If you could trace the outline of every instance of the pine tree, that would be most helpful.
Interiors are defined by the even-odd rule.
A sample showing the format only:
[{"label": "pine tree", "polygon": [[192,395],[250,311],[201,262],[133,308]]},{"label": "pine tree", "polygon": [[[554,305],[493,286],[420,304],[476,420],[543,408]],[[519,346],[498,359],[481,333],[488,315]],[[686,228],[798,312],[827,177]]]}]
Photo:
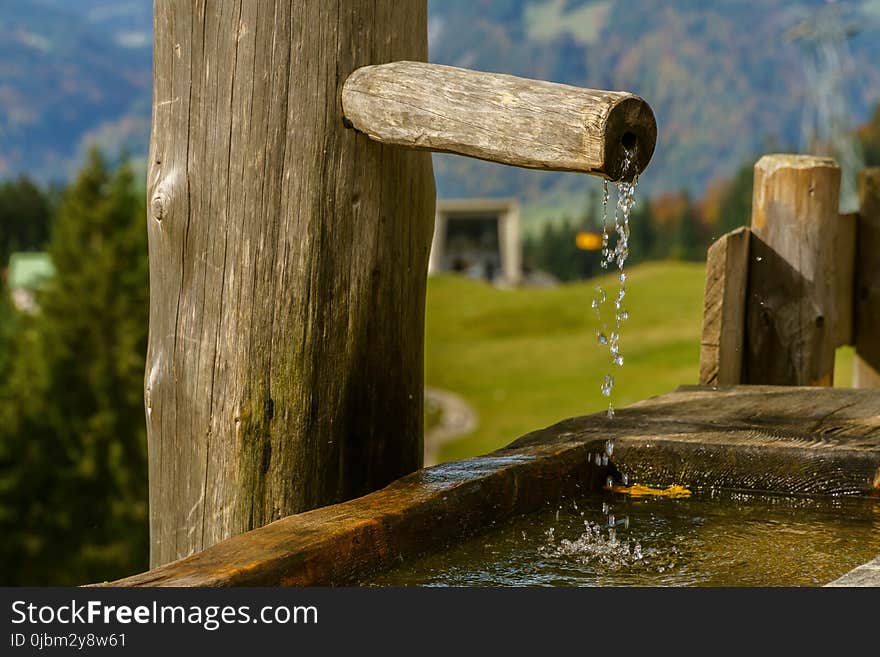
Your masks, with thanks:
[{"label": "pine tree", "polygon": [[125,164],[112,173],[95,150],[65,196],[53,227],[49,249],[57,274],[38,298],[40,311],[21,332],[5,393],[0,396],[0,528],[4,536],[0,582],[7,584],[71,584],[117,577],[145,567],[148,560],[146,436],[141,394],[148,314],[147,259],[144,203],[133,182],[132,172]]},{"label": "pine tree", "polygon": [[688,260],[697,261],[705,259],[706,248],[701,242],[698,222],[693,204],[687,192],[682,192],[683,202],[683,209],[677,221],[675,240],[675,246],[673,252],[674,257],[681,260]]},{"label": "pine tree", "polygon": [[751,225],[751,217],[753,186],[754,175],[753,166],[750,162],[742,165],[737,171],[730,185],[720,203],[718,222],[716,228],[717,237],[741,226]]},{"label": "pine tree", "polygon": [[39,250],[43,248],[49,236],[51,211],[49,197],[25,176],[17,180],[0,183],[0,269],[6,268],[11,252]]}]

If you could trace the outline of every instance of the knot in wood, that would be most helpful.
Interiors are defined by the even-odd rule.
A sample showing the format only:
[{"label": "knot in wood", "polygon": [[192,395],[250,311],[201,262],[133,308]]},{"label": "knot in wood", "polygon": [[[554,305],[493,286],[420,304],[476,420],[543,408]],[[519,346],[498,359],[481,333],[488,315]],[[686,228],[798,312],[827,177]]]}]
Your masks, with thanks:
[{"label": "knot in wood", "polygon": [[162,222],[167,214],[167,207],[169,202],[169,198],[162,188],[158,188],[152,197],[150,203],[151,216],[158,222]]}]

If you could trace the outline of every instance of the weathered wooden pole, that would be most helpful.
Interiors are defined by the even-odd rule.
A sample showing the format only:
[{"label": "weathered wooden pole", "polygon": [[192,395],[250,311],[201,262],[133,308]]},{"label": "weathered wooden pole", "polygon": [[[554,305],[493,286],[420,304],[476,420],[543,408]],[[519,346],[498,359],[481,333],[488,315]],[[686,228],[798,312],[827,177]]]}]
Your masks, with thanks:
[{"label": "weathered wooden pole", "polygon": [[529,168],[582,172],[616,180],[640,174],[651,160],[658,131],[652,109],[643,99],[630,93],[585,89],[566,85],[419,62],[398,62],[361,68],[350,75],[343,88],[342,100],[346,121],[356,129],[383,143],[458,154]]},{"label": "weathered wooden pole", "polygon": [[744,369],[743,382],[752,384],[831,385],[833,377],[834,351],[837,344],[837,317],[835,263],[838,222],[839,167],[832,159],[802,155],[766,155],[756,163],[751,228],[753,239],[750,245]]},{"label": "weathered wooden pole", "polygon": [[151,289],[150,334],[145,389],[149,436],[151,563],[156,566],[286,515],[364,494],[414,470],[422,464],[423,322],[426,271],[432,232],[434,191],[430,154],[378,144],[343,126],[340,91],[348,74],[366,64],[427,58],[425,0],[231,0],[220,2],[165,0],[155,3],[154,100],[149,172]]},{"label": "weathered wooden pole", "polygon": [[860,203],[856,252],[854,341],[856,352],[853,367],[853,387],[880,387],[880,167],[862,170],[859,179],[859,197]]},{"label": "weathered wooden pole", "polygon": [[415,149],[446,150],[521,166],[580,171],[615,179],[637,175],[648,163],[657,137],[653,114],[645,102],[628,93],[595,91],[423,64],[428,49],[425,0],[277,0],[210,2],[167,0],[155,4],[154,101],[149,182],[150,206],[151,321],[145,386],[150,458],[151,563],[159,565],[281,517],[368,493],[422,465],[424,295],[434,209],[434,191],[430,155]]}]

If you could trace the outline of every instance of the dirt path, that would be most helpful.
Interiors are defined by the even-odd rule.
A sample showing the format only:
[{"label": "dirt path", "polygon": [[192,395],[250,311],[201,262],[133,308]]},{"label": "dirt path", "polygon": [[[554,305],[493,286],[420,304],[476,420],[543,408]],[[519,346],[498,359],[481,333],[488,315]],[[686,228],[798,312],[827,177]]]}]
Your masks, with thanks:
[{"label": "dirt path", "polygon": [[433,388],[425,388],[426,402],[432,403],[440,407],[441,411],[440,423],[425,434],[425,466],[436,464],[441,446],[476,429],[478,417],[475,411],[463,398],[449,391]]}]

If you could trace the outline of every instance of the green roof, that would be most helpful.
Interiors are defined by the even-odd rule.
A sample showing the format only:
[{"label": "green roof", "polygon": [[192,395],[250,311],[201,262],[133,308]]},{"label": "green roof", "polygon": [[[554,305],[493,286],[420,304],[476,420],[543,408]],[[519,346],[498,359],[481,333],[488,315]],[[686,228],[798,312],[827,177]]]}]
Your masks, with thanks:
[{"label": "green roof", "polygon": [[48,254],[43,252],[19,252],[10,255],[8,275],[8,285],[10,289],[21,289],[36,290],[46,281],[54,276],[55,270],[52,262]]}]

